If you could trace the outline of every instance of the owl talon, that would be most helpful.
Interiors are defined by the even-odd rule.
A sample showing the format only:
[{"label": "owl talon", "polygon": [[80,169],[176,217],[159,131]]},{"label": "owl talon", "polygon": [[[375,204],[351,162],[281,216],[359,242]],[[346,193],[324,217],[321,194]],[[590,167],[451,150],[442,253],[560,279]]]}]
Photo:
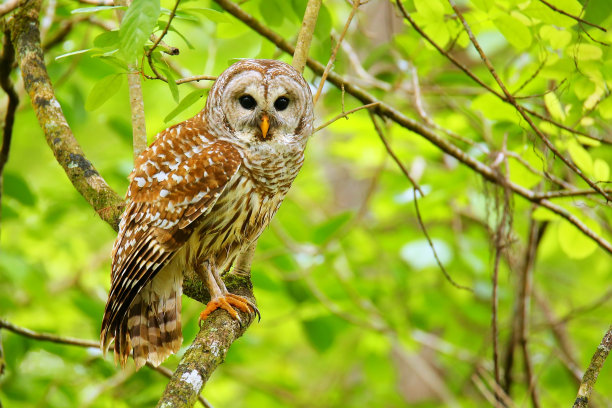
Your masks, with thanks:
[{"label": "owl talon", "polygon": [[256,314],[260,318],[260,313],[254,304],[244,297],[228,293],[224,296],[220,297],[211,300],[207,305],[204,311],[201,312],[199,319],[199,326],[202,327],[203,322],[211,313],[217,309],[222,309],[227,311],[233,319],[238,321],[242,328],[242,320],[236,310],[237,309],[248,314],[250,319],[253,314]]}]

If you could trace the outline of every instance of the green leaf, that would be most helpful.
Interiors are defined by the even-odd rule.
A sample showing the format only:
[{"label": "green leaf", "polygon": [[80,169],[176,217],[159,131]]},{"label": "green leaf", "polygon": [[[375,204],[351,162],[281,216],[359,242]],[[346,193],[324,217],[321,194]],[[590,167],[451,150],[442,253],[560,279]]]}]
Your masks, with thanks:
[{"label": "green leaf", "polygon": [[101,106],[117,92],[123,83],[124,74],[113,74],[105,77],[98,81],[94,86],[88,96],[85,103],[85,109],[89,111],[93,111]]},{"label": "green leaf", "polygon": [[138,57],[142,52],[143,46],[150,36],[160,14],[160,4],[159,0],[134,0],[129,7],[124,16],[121,25],[119,33],[120,43],[120,48],[128,63],[132,63],[136,61]]},{"label": "green leaf", "polygon": [[[277,27],[283,24],[284,18],[284,14],[282,8],[272,2],[268,0],[269,1],[261,2],[259,4],[259,10],[263,18],[267,25],[274,27]],[[282,0],[280,1],[286,1]]]},{"label": "green leaf", "polygon": [[[592,254],[597,248],[597,243],[588,237],[575,226],[564,219],[562,219],[558,227],[558,240],[561,247],[568,257],[574,259],[582,259]],[[590,219],[583,220],[585,224],[597,234],[600,234],[600,228],[598,224]]]},{"label": "green leaf", "polygon": [[543,98],[546,106],[549,112],[553,118],[562,122],[565,120],[565,113],[561,104],[554,92],[548,92]]},{"label": "green leaf", "polygon": [[317,317],[313,319],[302,321],[302,326],[309,342],[317,351],[322,352],[326,351],[333,345],[336,335],[336,331],[334,325],[336,319],[331,316],[326,316],[324,317]]},{"label": "green leaf", "polygon": [[330,238],[344,226],[352,217],[352,212],[344,212],[340,214],[327,220],[322,224],[317,227],[314,231],[313,242],[316,244],[322,244]]},{"label": "green leaf", "polygon": [[572,47],[570,52],[572,57],[578,60],[584,61],[595,60],[600,60],[603,53],[601,48],[597,46],[592,44],[580,43]]},{"label": "green leaf", "polygon": [[206,90],[197,89],[184,97],[180,102],[175,109],[170,112],[164,119],[164,122],[168,122],[180,113],[198,101],[206,94]]},{"label": "green leaf", "polygon": [[593,171],[593,160],[591,156],[578,142],[574,140],[570,140],[567,147],[570,155],[575,164],[583,171],[592,175]]},{"label": "green leaf", "polygon": [[610,181],[610,168],[607,162],[598,158],[594,160],[593,167],[593,175],[596,180],[601,181]]},{"label": "green leaf", "polygon": [[168,81],[168,85],[173,98],[177,104],[178,102],[179,104],[179,92],[178,87],[175,81],[176,80],[174,75],[170,69],[166,68],[161,68],[164,73]]},{"label": "green leaf", "polygon": [[60,55],[56,57],[55,58],[56,61],[63,58],[76,55],[85,53],[92,50],[92,48],[88,49],[84,49],[71,52]]},{"label": "green leaf", "polygon": [[612,119],[612,97],[609,96],[601,102],[598,106],[598,111],[600,115],[602,118],[607,120]]},{"label": "green leaf", "polygon": [[114,30],[112,31],[104,32],[96,37],[93,42],[95,47],[99,48],[103,48],[112,47],[117,48],[119,45],[119,30]]},{"label": "green leaf", "polygon": [[36,203],[36,196],[33,194],[26,181],[22,176],[16,173],[5,173],[3,176],[3,193],[8,197],[12,197],[25,206],[34,206]]},{"label": "green leaf", "polygon": [[205,16],[207,19],[216,23],[233,23],[232,19],[225,13],[220,12],[213,9],[207,8],[196,7],[192,8],[186,8],[182,11],[189,12],[197,12]]},{"label": "green leaf", "polygon": [[516,18],[508,15],[503,15],[494,20],[495,25],[500,31],[511,45],[518,50],[523,50],[531,46],[532,38],[530,30],[520,21]]},{"label": "green leaf", "polygon": [[94,12],[110,10],[117,9],[125,9],[128,7],[122,6],[94,6],[96,7],[92,7],[78,8],[71,11],[71,14],[88,13],[94,13]]},{"label": "green leaf", "polygon": [[553,26],[547,25],[543,25],[540,29],[539,33],[541,38],[546,41],[550,44],[552,48],[557,49],[563,49],[571,42],[572,36],[570,32],[561,29]]}]

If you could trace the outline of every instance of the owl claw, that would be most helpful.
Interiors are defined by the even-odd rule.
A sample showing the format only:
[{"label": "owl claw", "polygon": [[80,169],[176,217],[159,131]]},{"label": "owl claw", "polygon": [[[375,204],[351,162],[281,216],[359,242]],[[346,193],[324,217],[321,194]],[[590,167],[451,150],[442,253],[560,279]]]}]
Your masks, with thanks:
[{"label": "owl claw", "polygon": [[242,328],[242,321],[236,310],[237,309],[248,314],[249,320],[253,314],[256,314],[260,321],[260,312],[254,304],[244,297],[228,293],[223,296],[211,300],[207,305],[204,311],[200,314],[199,323],[201,329],[203,322],[211,313],[217,309],[222,309],[227,311],[233,319],[238,321]]}]

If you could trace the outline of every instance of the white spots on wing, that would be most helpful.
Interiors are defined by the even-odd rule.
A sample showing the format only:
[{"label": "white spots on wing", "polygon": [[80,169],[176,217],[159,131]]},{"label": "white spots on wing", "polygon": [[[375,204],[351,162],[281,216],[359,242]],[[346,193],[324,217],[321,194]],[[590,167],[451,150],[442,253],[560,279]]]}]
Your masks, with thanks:
[{"label": "white spots on wing", "polygon": [[210,166],[213,166],[214,164],[213,160],[210,158],[208,158],[208,162]]},{"label": "white spots on wing", "polygon": [[181,176],[176,174],[172,174],[171,176],[174,181],[178,183],[182,181],[184,178]]},{"label": "white spots on wing", "polygon": [[184,373],[181,377],[181,381],[183,381],[187,383],[192,387],[194,391],[199,392],[203,384],[203,381],[199,373],[195,369],[191,371]]},{"label": "white spots on wing", "polygon": [[154,175],[153,174],[153,178],[156,178],[159,183],[168,179],[168,174],[162,170],[160,171]]},{"label": "white spots on wing", "polygon": [[139,188],[141,188],[145,185],[146,181],[144,178],[140,177],[136,177],[135,179],[134,177],[134,181],[136,181]]},{"label": "white spots on wing", "polygon": [[160,190],[160,194],[159,192],[160,197],[164,198],[168,196],[170,192],[168,191],[169,190],[164,189]]},{"label": "white spots on wing", "polygon": [[193,156],[193,152],[191,151],[185,151],[184,155],[188,158],[191,158]]},{"label": "white spots on wing", "polygon": [[168,166],[170,170],[174,171],[175,170],[179,167],[180,161],[179,162],[177,158],[177,161],[175,163],[171,164]]}]

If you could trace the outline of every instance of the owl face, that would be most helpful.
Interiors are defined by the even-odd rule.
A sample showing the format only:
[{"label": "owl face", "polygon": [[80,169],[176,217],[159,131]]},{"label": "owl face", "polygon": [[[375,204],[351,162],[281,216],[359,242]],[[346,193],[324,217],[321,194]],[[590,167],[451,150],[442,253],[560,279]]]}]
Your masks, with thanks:
[{"label": "owl face", "polygon": [[213,126],[222,125],[225,135],[242,144],[263,146],[268,145],[299,145],[303,148],[307,138],[312,133],[313,109],[311,90],[298,71],[289,65],[275,60],[240,60],[224,71],[214,84],[207,101],[208,119]]}]

